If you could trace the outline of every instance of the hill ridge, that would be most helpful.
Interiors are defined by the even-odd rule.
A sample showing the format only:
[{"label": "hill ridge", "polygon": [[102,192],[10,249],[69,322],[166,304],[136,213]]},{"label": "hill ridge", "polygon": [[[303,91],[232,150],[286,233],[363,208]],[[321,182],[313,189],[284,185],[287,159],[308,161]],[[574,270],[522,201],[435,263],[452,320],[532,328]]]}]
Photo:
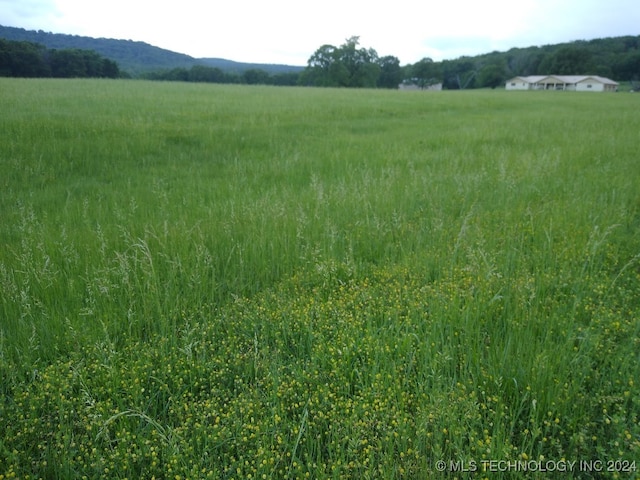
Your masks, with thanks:
[{"label": "hill ridge", "polygon": [[41,30],[28,30],[23,28],[0,25],[0,38],[16,41],[27,41],[41,44],[50,49],[62,49],[75,48],[92,50],[107,58],[117,62],[120,69],[134,75],[152,71],[179,68],[188,68],[198,65],[202,65],[219,68],[224,71],[238,73],[257,67],[270,73],[280,73],[301,71],[305,67],[299,66],[239,62],[221,58],[195,58],[186,54],[176,52],[158,47],[142,41],[107,38],[102,37],[98,38],[78,35],[48,32]]}]

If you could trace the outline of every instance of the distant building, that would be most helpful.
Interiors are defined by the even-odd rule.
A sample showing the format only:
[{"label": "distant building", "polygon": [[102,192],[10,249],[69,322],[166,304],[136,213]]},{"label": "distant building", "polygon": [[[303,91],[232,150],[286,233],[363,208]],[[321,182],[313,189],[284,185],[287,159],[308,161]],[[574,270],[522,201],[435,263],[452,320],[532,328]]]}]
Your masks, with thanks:
[{"label": "distant building", "polygon": [[613,92],[617,91],[619,84],[612,80],[604,77],[584,75],[549,75],[545,76],[531,76],[515,77],[507,81],[505,86],[507,90],[552,90],[575,91]]},{"label": "distant building", "polygon": [[406,83],[402,82],[398,87],[399,90],[408,91],[420,91],[418,90],[427,91],[442,91],[442,83],[431,84],[421,87],[415,83]]}]

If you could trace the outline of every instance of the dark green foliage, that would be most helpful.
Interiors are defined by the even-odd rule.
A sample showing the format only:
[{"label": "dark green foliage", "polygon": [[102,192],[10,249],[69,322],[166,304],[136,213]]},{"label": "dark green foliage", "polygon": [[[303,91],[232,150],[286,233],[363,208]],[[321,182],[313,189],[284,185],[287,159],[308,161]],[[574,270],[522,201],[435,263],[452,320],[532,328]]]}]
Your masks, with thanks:
[{"label": "dark green foliage", "polygon": [[485,87],[495,88],[503,85],[506,79],[507,73],[506,61],[502,55],[496,54],[482,66],[478,73],[478,83]]},{"label": "dark green foliage", "polygon": [[293,86],[298,85],[298,81],[300,76],[300,74],[296,72],[291,72],[287,73],[279,73],[272,75],[271,80],[273,85],[282,86]]},{"label": "dark green foliage", "polygon": [[491,88],[502,85],[510,78],[518,76],[560,74],[569,75],[574,74],[597,75],[609,77],[617,81],[628,81],[640,78],[640,37],[626,36],[573,42],[560,44],[511,49],[506,52],[493,52],[473,57],[467,56],[435,63],[442,69],[443,86],[448,89]]},{"label": "dark green foliage", "polygon": [[[233,84],[237,83],[279,85],[296,85],[301,67],[278,65],[248,64],[213,58],[207,59],[197,59],[165,50],[140,42],[94,38],[49,33],[0,26],[0,76],[45,77],[67,78],[94,77],[114,78],[136,76],[147,79],[156,80]],[[122,64],[128,72],[120,72]]]},{"label": "dark green foliage", "polygon": [[495,88],[503,85],[506,80],[515,76],[559,74],[564,75],[582,74],[607,76],[619,81],[629,81],[640,79],[640,37],[627,36],[574,42],[539,47],[513,48],[506,52],[493,52],[473,57],[465,56],[455,59],[438,62],[425,58],[414,64],[401,67],[393,61],[395,57],[376,58],[375,50],[357,49],[358,37],[351,37],[343,46],[323,45],[309,58],[308,65],[300,78],[303,85],[338,87],[371,87],[371,76],[378,75],[375,86],[395,89],[403,80],[423,88],[428,85],[442,82],[445,89]]},{"label": "dark green foliage", "polygon": [[77,49],[49,50],[42,45],[24,41],[12,41],[0,39],[0,76],[11,77],[32,77],[81,78],[116,78],[120,75],[118,66],[114,61],[104,58],[94,51]]},{"label": "dark green foliage", "polygon": [[202,66],[193,66],[190,71],[190,80],[196,82],[206,82],[221,83],[225,80],[225,75],[223,71],[218,68],[214,68]]},{"label": "dark green foliage", "polygon": [[224,71],[220,68],[201,65],[195,65],[189,69],[180,67],[169,70],[163,70],[141,74],[141,78],[149,80],[181,81],[185,82],[206,83],[229,84],[268,85],[292,86],[297,85],[299,74],[295,72],[271,74],[264,70],[257,68],[249,69],[239,73]]},{"label": "dark green foliage", "polygon": [[[17,41],[25,41],[41,44],[50,49],[75,49],[92,50],[117,63],[121,70],[132,76],[153,76],[153,72],[164,72],[177,68],[189,69],[196,66],[202,66],[216,68],[234,75],[241,75],[246,69],[258,68],[266,71],[272,75],[277,75],[301,72],[303,67],[283,65],[259,64],[242,63],[218,58],[205,58],[197,59],[187,55],[170,51],[141,42],[135,41],[88,37],[27,30],[20,28],[0,26],[0,38]],[[226,80],[221,82],[217,79],[215,83],[237,83]]]},{"label": "dark green foliage", "polygon": [[242,78],[244,83],[252,85],[259,85],[257,84],[265,85],[270,83],[269,75],[266,71],[259,69],[249,69],[242,74]]},{"label": "dark green foliage", "polygon": [[593,57],[591,51],[583,46],[577,45],[572,45],[560,48],[552,54],[546,56],[539,66],[538,70],[561,75],[579,75],[588,72],[595,72],[595,65],[592,59]]},{"label": "dark green foliage", "polygon": [[433,62],[432,58],[424,58],[411,67],[411,78],[413,82],[421,88],[424,88],[435,83],[439,83],[442,76],[441,64]]},{"label": "dark green foliage", "polygon": [[456,60],[444,61],[442,63],[443,81],[443,87],[447,89],[457,89],[474,88],[474,82],[478,67],[473,58],[469,57],[462,57]]},{"label": "dark green foliage", "polygon": [[640,79],[640,49],[637,49],[636,51],[621,57],[612,67],[613,73],[617,78],[635,80]]},{"label": "dark green foliage", "polygon": [[0,38],[18,41],[27,41],[41,44],[50,49],[62,50],[73,49],[91,50],[118,63],[120,68],[133,74],[137,74],[143,71],[181,67],[189,68],[198,62],[192,57],[162,49],[143,42],[136,42],[129,40],[120,40],[79,36],[75,35],[57,34],[41,31],[32,31],[19,28],[0,26]]},{"label": "dark green foliage", "polygon": [[263,70],[272,75],[278,75],[292,73],[299,73],[305,68],[301,66],[298,66],[275,64],[247,63],[218,58],[201,58],[197,60],[199,63],[209,67],[217,68],[227,73],[236,74],[241,74],[245,71],[251,69],[258,69]]},{"label": "dark green foliage", "polygon": [[0,39],[0,76],[41,77],[45,77],[50,75],[50,71],[49,67],[45,61],[44,48],[40,45],[28,42],[13,42]]},{"label": "dark green foliage", "polygon": [[377,87],[395,89],[403,81],[403,72],[398,58],[393,56],[384,56],[379,59],[378,64],[380,68],[380,72],[377,83]]},{"label": "dark green foliage", "polygon": [[308,65],[301,78],[303,84],[311,86],[336,87],[375,87],[378,83],[382,68],[376,51],[372,49],[358,48],[359,42],[359,37],[355,36],[346,40],[344,44],[339,47],[327,44],[320,47],[308,60]]},{"label": "dark green foliage", "polygon": [[102,77],[115,78],[119,77],[119,70],[117,64],[111,60],[103,58],[95,52],[77,49],[70,49],[68,50],[53,50],[49,54],[52,76],[60,78],[100,78]]}]

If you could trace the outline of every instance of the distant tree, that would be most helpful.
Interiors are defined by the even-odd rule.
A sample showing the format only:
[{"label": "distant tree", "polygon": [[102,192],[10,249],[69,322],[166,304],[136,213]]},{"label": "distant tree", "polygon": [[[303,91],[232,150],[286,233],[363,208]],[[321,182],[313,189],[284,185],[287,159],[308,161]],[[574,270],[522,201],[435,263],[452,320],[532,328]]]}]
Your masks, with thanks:
[{"label": "distant tree", "polygon": [[594,72],[596,68],[593,62],[591,50],[581,45],[569,45],[561,48],[545,58],[541,63],[539,67],[545,74],[574,75],[589,74]]},{"label": "distant tree", "polygon": [[225,73],[220,69],[216,67],[211,67],[200,65],[196,65],[190,68],[188,77],[189,81],[196,82],[221,83],[225,83],[226,77]]},{"label": "distant tree", "polygon": [[0,38],[0,76],[7,77],[12,75],[13,71],[11,63],[11,58],[12,54],[11,49],[7,48],[8,42]]},{"label": "distant tree", "polygon": [[478,72],[477,79],[477,86],[487,88],[495,88],[504,84],[507,78],[507,70],[505,56],[494,53],[487,57],[484,63]]},{"label": "distant tree", "polygon": [[56,78],[82,78],[88,76],[88,71],[82,51],[77,49],[67,49],[65,50],[52,50],[50,56],[50,60],[52,76]]},{"label": "distant tree", "polygon": [[239,75],[226,72],[217,67],[211,67],[200,65],[196,65],[188,69],[181,67],[175,68],[168,70],[163,70],[141,73],[141,78],[152,80],[178,81],[187,82],[225,83],[241,83]]},{"label": "distant tree", "polygon": [[279,86],[293,86],[298,85],[300,76],[299,72],[287,72],[285,73],[278,73],[271,76],[271,84]]},{"label": "distant tree", "polygon": [[45,47],[35,43],[24,41],[13,41],[0,39],[0,75],[12,77],[48,77],[51,73],[48,65],[46,61],[46,56],[47,52]]},{"label": "distant tree", "polygon": [[93,51],[81,51],[85,66],[86,72],[86,77],[97,78],[103,77],[103,60],[100,55]]},{"label": "distant tree", "polygon": [[538,47],[532,47],[534,48],[520,49],[515,48],[510,50],[506,53],[506,67],[509,73],[508,74],[509,77],[518,76],[524,76],[535,75],[537,72],[537,68],[543,56]]},{"label": "distant tree", "polygon": [[342,84],[348,73],[340,61],[340,55],[338,50],[334,45],[325,44],[317,49],[308,60],[308,64],[301,77],[301,84],[325,87],[336,87]]},{"label": "distant tree", "polygon": [[640,49],[637,51],[631,51],[619,59],[616,64],[613,65],[612,69],[616,77],[621,80],[640,80]]},{"label": "distant tree", "polygon": [[475,81],[477,73],[477,69],[475,61],[470,57],[460,57],[459,59],[442,61],[443,81],[443,87],[449,89],[460,89],[475,88]]},{"label": "distant tree", "polygon": [[442,74],[441,64],[434,62],[430,57],[425,57],[411,67],[411,78],[415,84],[421,88],[425,88],[431,85],[441,82]]},{"label": "distant tree", "polygon": [[484,87],[495,88],[499,86],[504,84],[506,77],[502,68],[501,69],[499,65],[491,64],[482,67],[478,73],[477,85],[480,87]]},{"label": "distant tree", "polygon": [[385,56],[378,59],[378,64],[380,71],[377,82],[377,86],[383,88],[397,89],[399,84],[403,81],[403,72],[398,58],[394,56]]},{"label": "distant tree", "polygon": [[104,58],[102,61],[102,76],[106,78],[117,78],[121,76],[121,73],[119,69],[118,65],[115,61],[108,59]]},{"label": "distant tree", "polygon": [[307,67],[301,76],[301,83],[307,85],[331,87],[375,87],[380,73],[380,68],[376,51],[372,49],[357,48],[359,43],[359,37],[355,36],[347,39],[345,43],[339,47],[327,44],[322,46],[309,58]]},{"label": "distant tree", "polygon": [[249,69],[242,73],[242,78],[245,83],[250,85],[265,84],[270,83],[269,78],[269,74],[265,71],[261,69]]},{"label": "distant tree", "polygon": [[378,53],[373,49],[357,48],[359,44],[359,36],[351,36],[340,48],[340,60],[345,66],[348,72],[348,78],[346,84],[340,86],[353,87],[375,87],[380,71],[380,67],[378,64]]},{"label": "distant tree", "polygon": [[189,81],[189,71],[184,68],[175,68],[166,72],[163,79],[170,81]]}]

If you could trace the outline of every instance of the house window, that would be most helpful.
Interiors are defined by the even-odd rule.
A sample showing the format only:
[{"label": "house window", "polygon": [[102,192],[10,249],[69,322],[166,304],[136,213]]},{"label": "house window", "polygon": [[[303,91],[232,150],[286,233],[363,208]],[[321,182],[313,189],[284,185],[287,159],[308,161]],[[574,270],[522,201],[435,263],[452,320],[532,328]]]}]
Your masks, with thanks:
[{"label": "house window", "polygon": [[516,84],[514,81],[512,84],[511,82],[511,86],[516,86]]},{"label": "house window", "polygon": [[587,88],[592,88],[592,86],[593,85],[589,84],[588,83]]}]

